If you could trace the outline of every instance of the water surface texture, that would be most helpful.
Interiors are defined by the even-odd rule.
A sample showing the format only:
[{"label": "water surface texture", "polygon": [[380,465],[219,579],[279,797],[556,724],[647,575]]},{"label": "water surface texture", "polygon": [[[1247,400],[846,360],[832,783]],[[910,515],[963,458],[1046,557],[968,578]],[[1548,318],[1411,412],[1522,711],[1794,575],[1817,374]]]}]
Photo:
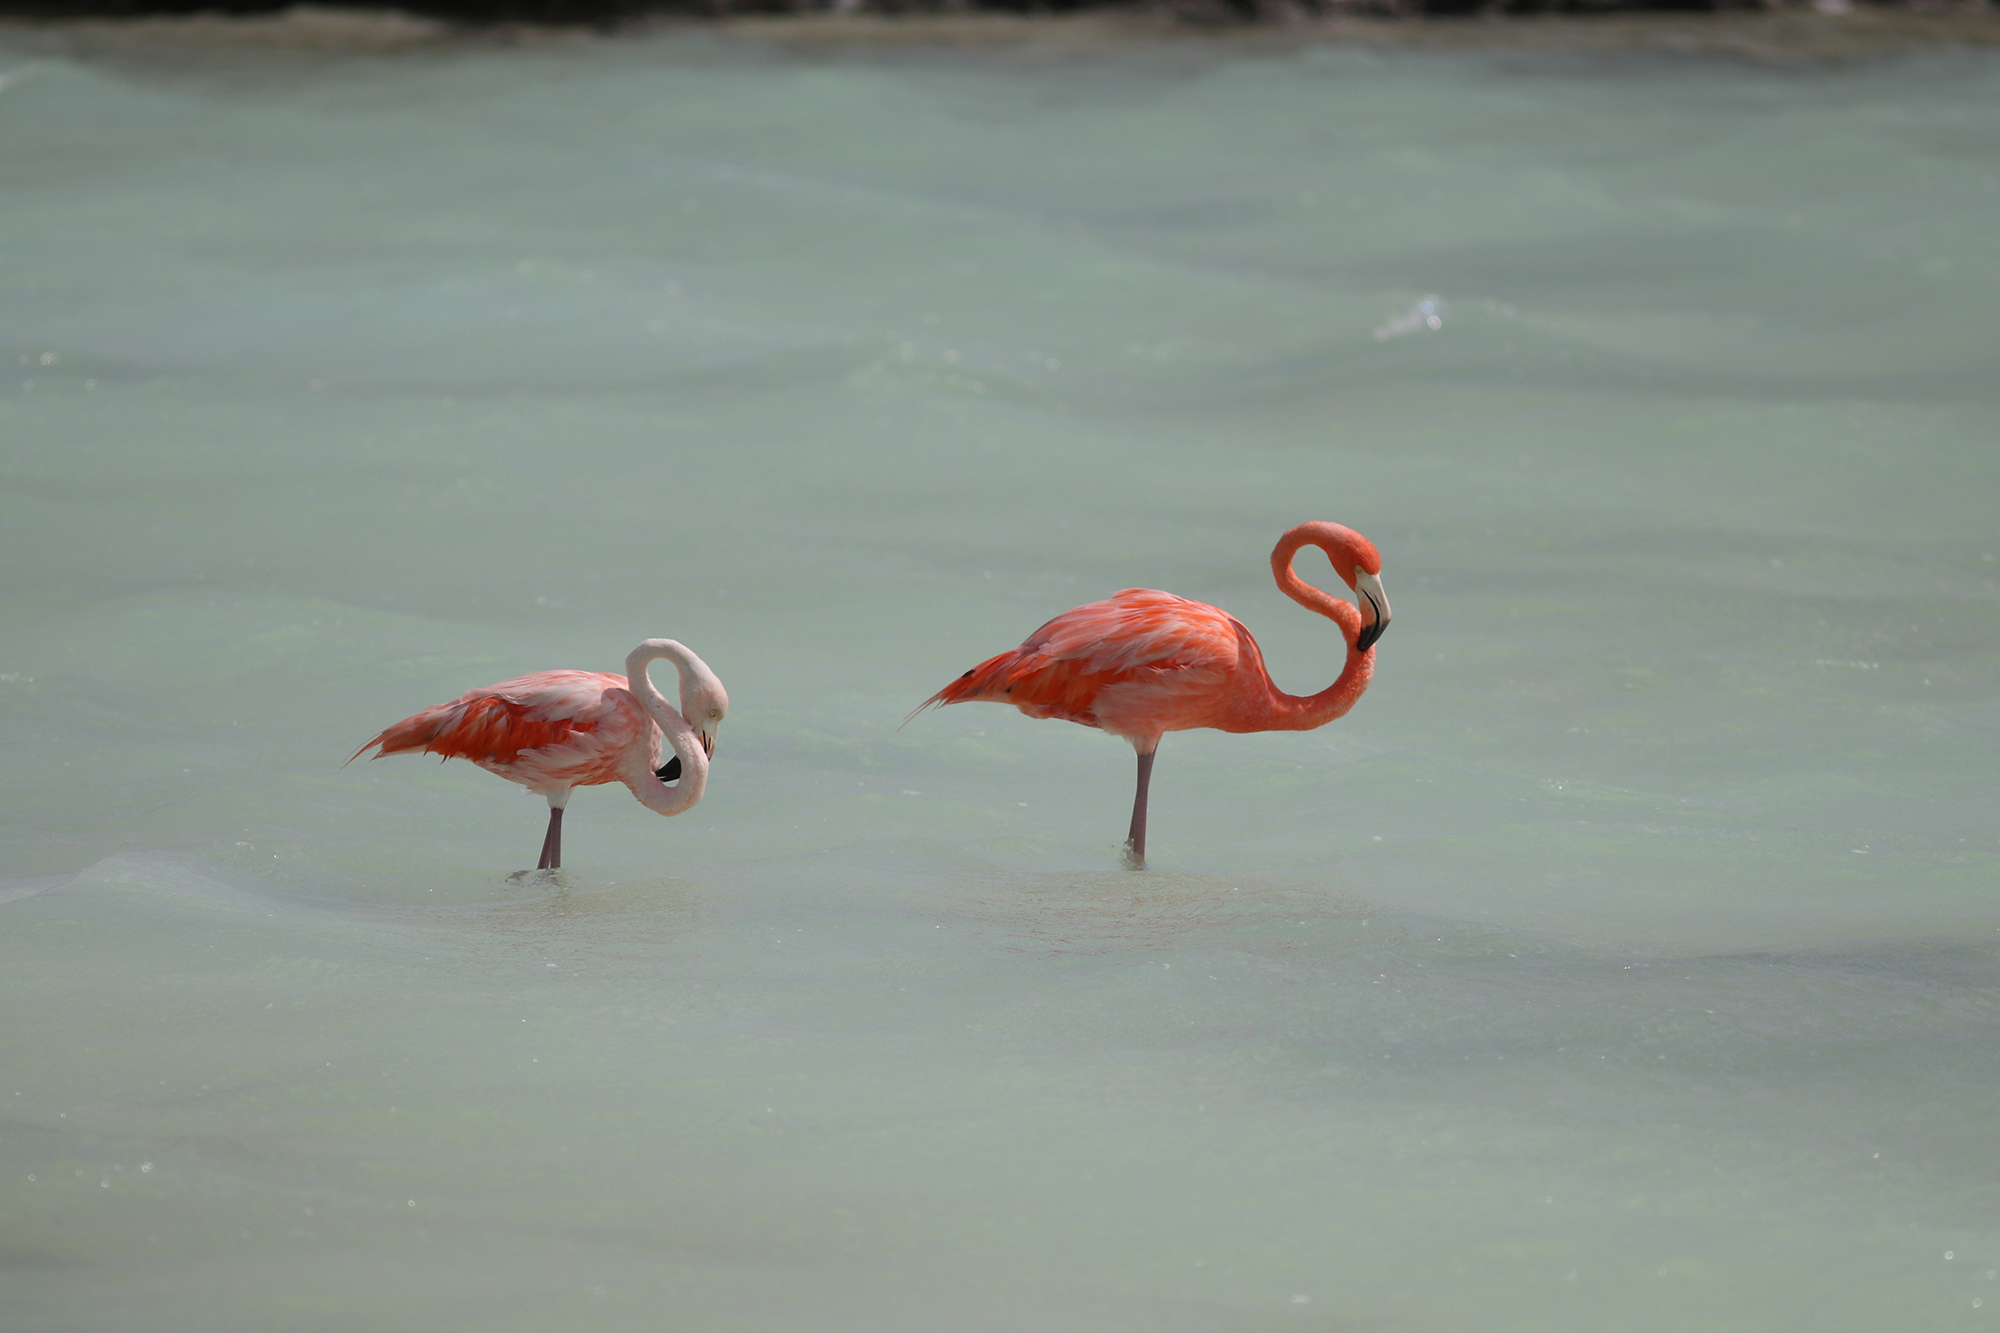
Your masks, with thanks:
[{"label": "water surface texture", "polygon": [[[2000,60],[1922,53],[1832,66],[1154,42],[1120,48],[806,47],[703,34],[309,55],[285,49],[70,55],[17,29],[0,88],[0,739],[0,1298],[10,1329],[1202,1333],[1360,1330],[1985,1329],[2000,1309],[2000,820],[1995,819],[2000,553]],[[1347,718],[1313,734],[1168,736],[1153,781],[1150,873],[1118,867],[1134,765],[1121,741],[978,704],[899,721],[934,689],[1067,607],[1137,584],[1221,604],[1256,631],[1281,686],[1311,693],[1339,670],[1337,633],[1275,591],[1265,560],[1281,530],[1316,517],[1373,537],[1395,609],[1372,689]],[[384,724],[478,684],[553,666],[610,671],[648,636],[685,640],[732,693],[706,801],[665,821],[612,787],[577,794],[558,878],[531,877],[545,806],[464,762],[341,762]]]}]

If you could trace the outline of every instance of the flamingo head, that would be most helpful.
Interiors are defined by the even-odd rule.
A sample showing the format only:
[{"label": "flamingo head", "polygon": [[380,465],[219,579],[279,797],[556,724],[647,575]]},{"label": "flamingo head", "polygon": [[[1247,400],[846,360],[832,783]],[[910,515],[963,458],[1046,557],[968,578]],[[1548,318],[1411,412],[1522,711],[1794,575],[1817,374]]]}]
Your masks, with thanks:
[{"label": "flamingo head", "polygon": [[1302,526],[1314,529],[1312,539],[1324,550],[1338,575],[1354,590],[1363,621],[1356,642],[1357,651],[1368,651],[1381,636],[1390,622],[1391,610],[1380,580],[1381,558],[1373,543],[1356,531],[1334,523],[1316,523]]},{"label": "flamingo head", "polygon": [[1355,590],[1357,603],[1363,612],[1363,624],[1356,641],[1357,651],[1368,651],[1390,624],[1391,611],[1378,574],[1357,569],[1352,584]]},{"label": "flamingo head", "polygon": [[716,744],[718,727],[728,711],[728,697],[720,681],[711,673],[703,670],[683,673],[680,691],[680,710],[683,717],[697,733],[705,754],[712,757]]}]

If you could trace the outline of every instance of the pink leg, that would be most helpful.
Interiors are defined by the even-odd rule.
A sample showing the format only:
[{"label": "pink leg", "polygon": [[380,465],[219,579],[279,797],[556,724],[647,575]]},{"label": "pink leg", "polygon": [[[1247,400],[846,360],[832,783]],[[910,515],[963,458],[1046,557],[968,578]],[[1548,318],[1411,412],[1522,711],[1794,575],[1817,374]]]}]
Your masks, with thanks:
[{"label": "pink leg", "polygon": [[560,867],[562,807],[551,807],[549,823],[537,869],[555,869]]},{"label": "pink leg", "polygon": [[1134,868],[1145,868],[1145,849],[1147,802],[1150,779],[1155,753],[1148,751],[1137,755],[1137,785],[1131,823],[1126,846],[1126,862]]}]

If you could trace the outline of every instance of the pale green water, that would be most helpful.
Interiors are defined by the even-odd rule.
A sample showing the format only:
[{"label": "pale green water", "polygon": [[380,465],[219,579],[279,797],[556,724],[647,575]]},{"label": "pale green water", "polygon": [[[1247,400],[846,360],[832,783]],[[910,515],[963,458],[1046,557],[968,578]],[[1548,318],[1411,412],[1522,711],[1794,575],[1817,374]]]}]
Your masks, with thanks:
[{"label": "pale green water", "polygon": [[[808,52],[673,35],[533,50],[457,49],[321,62],[279,53],[101,63],[26,50],[0,94],[0,737],[0,1307],[20,1330],[1189,1330],[1980,1329],[2000,1310],[2000,821],[1995,821],[2000,477],[2000,62],[1917,56],[1831,69],[1161,46],[1110,52]],[[1334,636],[1271,587],[1265,553],[1300,519],[1342,520],[1376,539],[1396,612],[1372,691],[1347,719],[1311,735],[1170,736],[1153,783],[1153,873],[1119,871],[1131,751],[1086,730],[970,706],[895,725],[937,686],[1064,608],[1137,583],[1224,604],[1257,631],[1281,685],[1316,690],[1338,669]],[[721,673],[734,701],[704,805],[664,822],[612,787],[577,795],[560,885],[510,882],[540,844],[542,804],[463,763],[339,764],[366,735],[468,686],[547,666],[609,669],[651,635],[683,638]],[[1434,293],[1443,328],[1374,337]]]}]

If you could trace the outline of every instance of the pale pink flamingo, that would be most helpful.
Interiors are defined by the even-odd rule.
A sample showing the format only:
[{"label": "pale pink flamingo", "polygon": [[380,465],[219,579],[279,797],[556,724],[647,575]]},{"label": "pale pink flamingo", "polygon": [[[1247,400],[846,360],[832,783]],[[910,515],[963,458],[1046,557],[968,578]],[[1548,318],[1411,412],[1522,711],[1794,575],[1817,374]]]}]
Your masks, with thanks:
[{"label": "pale pink flamingo", "polygon": [[[1215,607],[1156,590],[1131,589],[1063,613],[1034,632],[1019,648],[982,662],[920,705],[910,717],[934,706],[981,700],[1012,704],[1030,717],[1066,719],[1125,738],[1137,751],[1137,787],[1126,851],[1130,864],[1144,867],[1148,786],[1157,745],[1167,731],[1207,727],[1233,733],[1314,729],[1347,713],[1373,677],[1373,646],[1391,620],[1380,578],[1381,560],[1375,547],[1361,534],[1338,524],[1320,521],[1301,524],[1284,533],[1270,556],[1278,587],[1299,604],[1336,622],[1347,643],[1345,666],[1330,687],[1308,698],[1285,694],[1272,683],[1253,635],[1239,621]],[[1357,599],[1352,605],[1300,580],[1291,559],[1306,544],[1321,548]]]},{"label": "pale pink flamingo", "polygon": [[[694,653],[672,639],[650,639],[637,646],[626,658],[627,676],[570,670],[544,671],[468,691],[457,700],[432,707],[389,727],[359,748],[348,762],[375,746],[375,756],[415,752],[466,758],[488,771],[529,788],[549,800],[550,817],[538,869],[560,868],[562,814],[574,787],[623,781],[642,804],[665,817],[682,813],[701,801],[718,726],[728,711],[728,698],[718,678]],[[677,712],[651,683],[647,665],[658,659],[670,660],[677,669],[681,707]],[[661,765],[663,737],[675,756]]]}]

